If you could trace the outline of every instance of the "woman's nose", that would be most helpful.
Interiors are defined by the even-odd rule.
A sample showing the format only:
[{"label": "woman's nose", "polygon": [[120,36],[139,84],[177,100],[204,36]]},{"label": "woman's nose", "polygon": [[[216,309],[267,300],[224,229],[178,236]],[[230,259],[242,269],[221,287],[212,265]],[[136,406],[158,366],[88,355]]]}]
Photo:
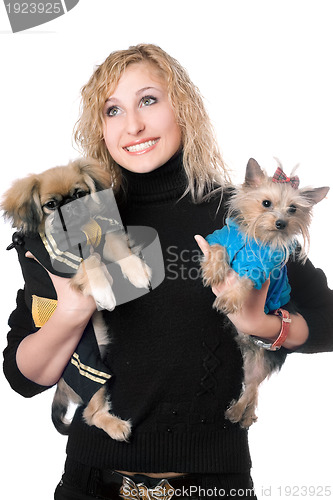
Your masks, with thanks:
[{"label": "woman's nose", "polygon": [[139,110],[135,110],[127,113],[127,122],[126,124],[127,128],[127,132],[131,135],[136,135],[142,131],[144,130],[145,126],[144,122]]}]

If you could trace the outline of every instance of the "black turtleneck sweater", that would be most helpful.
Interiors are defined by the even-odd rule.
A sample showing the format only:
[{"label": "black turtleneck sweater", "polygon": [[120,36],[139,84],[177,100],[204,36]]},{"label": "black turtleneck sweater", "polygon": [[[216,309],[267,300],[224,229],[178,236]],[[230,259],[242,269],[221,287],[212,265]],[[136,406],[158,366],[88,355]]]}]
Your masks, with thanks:
[{"label": "black turtleneck sweater", "polygon": [[[117,306],[115,310],[104,314],[112,341],[106,361],[113,374],[109,387],[113,412],[123,419],[131,419],[133,427],[129,443],[115,441],[102,431],[83,422],[81,408],[75,413],[67,448],[69,458],[83,464],[105,468],[141,472],[246,472],[251,466],[246,431],[224,419],[224,413],[231,400],[238,397],[242,384],[242,357],[234,339],[236,331],[222,315],[212,309],[213,296],[211,290],[203,287],[200,275],[199,259],[201,254],[194,239],[195,234],[207,235],[223,225],[225,206],[218,196],[200,204],[193,204],[190,195],[182,196],[187,185],[180,154],[164,165],[151,173],[137,174],[122,169],[126,194],[119,206],[123,223],[128,226],[150,226],[158,232],[164,259],[165,279],[157,288],[136,300]],[[310,338],[303,348],[304,352],[332,350],[333,299],[322,271],[314,269],[309,262],[304,266],[294,263],[289,263],[289,275],[296,307],[306,319],[310,327]],[[14,389],[27,397],[47,389],[27,380],[17,369],[15,359],[17,347],[24,336],[31,332],[31,317],[23,298],[23,292],[18,293],[18,307],[10,317],[11,331],[8,336],[8,346],[5,352],[5,373]]]}]

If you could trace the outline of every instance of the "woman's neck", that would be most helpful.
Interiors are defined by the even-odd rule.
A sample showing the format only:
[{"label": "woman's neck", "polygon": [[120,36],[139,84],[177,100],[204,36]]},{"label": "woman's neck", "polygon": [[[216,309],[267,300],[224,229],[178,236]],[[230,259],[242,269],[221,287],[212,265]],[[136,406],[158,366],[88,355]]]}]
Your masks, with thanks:
[{"label": "woman's neck", "polygon": [[122,177],[122,187],[125,194],[126,203],[147,203],[162,202],[174,199],[180,198],[186,189],[187,183],[187,178],[183,166],[183,152],[179,152],[167,161],[168,162],[153,171],[146,173],[138,173],[127,170],[120,166]]}]

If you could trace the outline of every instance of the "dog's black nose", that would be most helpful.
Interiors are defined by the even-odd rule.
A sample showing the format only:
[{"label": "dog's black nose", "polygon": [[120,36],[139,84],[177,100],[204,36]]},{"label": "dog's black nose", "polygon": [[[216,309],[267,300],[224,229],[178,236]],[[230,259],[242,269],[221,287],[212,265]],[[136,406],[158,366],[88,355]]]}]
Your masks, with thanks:
[{"label": "dog's black nose", "polygon": [[277,229],[280,230],[286,229],[285,228],[287,224],[286,221],[282,220],[283,219],[278,219],[275,223]]}]

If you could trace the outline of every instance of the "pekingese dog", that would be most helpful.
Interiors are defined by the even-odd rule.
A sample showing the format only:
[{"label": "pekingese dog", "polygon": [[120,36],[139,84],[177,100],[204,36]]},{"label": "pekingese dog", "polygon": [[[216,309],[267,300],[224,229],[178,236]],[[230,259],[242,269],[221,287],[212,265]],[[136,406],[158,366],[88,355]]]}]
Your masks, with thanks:
[{"label": "pekingese dog", "polygon": [[[137,288],[150,288],[151,270],[131,247],[128,237],[119,221],[107,218],[103,212],[103,204],[98,196],[111,187],[110,175],[95,159],[87,158],[71,162],[67,165],[51,168],[39,174],[32,174],[16,181],[4,195],[1,204],[4,215],[23,236],[40,235],[49,253],[55,257],[55,263],[60,254],[60,262],[64,261],[63,256],[72,256],[71,248],[79,248],[79,255],[72,258],[78,262],[75,274],[70,278],[72,287],[86,295],[90,295],[95,299],[98,309],[112,310],[116,304],[115,297],[112,288],[112,279],[91,242],[91,226],[94,234],[104,232],[104,237],[100,253],[106,261],[118,262],[123,275]],[[94,425],[102,429],[112,438],[118,440],[127,440],[131,431],[131,423],[120,419],[111,413],[111,405],[103,385],[90,400],[83,413],[84,420],[89,425]],[[68,434],[69,426],[65,418],[70,400],[76,404],[83,404],[82,400],[63,380],[59,380],[52,407],[52,419],[57,430],[63,434]],[[98,345],[102,356],[108,341],[107,330],[99,310],[94,313],[93,324]],[[65,250],[60,250],[61,242],[57,241],[57,235],[62,235]],[[82,245],[79,240],[83,233],[86,237],[86,245]],[[101,222],[108,225],[101,230],[100,226]]]}]

